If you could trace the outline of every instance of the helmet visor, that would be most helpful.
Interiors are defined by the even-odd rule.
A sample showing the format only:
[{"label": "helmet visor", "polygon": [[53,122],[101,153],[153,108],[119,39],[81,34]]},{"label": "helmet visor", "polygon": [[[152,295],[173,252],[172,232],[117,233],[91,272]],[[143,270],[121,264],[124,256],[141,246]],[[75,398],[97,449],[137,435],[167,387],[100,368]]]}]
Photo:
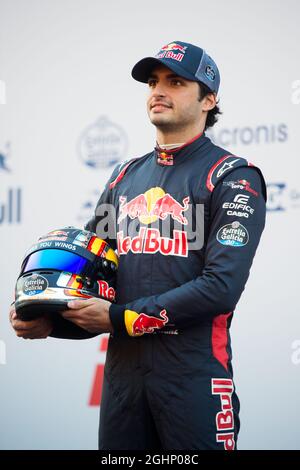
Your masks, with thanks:
[{"label": "helmet visor", "polygon": [[21,275],[28,272],[42,269],[65,271],[78,275],[83,274],[87,271],[87,267],[91,264],[88,260],[74,253],[62,250],[56,249],[48,249],[34,252],[26,259],[21,269]]}]

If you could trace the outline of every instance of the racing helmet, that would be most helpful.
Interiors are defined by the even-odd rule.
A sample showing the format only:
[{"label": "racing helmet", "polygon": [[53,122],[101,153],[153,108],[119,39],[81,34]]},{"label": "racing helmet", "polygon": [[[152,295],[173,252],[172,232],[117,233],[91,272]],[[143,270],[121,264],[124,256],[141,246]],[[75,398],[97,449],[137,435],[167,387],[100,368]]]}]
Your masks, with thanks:
[{"label": "racing helmet", "polygon": [[30,320],[46,313],[56,315],[60,312],[67,309],[67,302],[76,299],[85,299],[93,297],[114,301],[116,276],[118,267],[118,256],[105,240],[97,237],[96,233],[72,227],[67,227],[60,229],[54,230],[39,238],[37,243],[32,246],[26,253],[21,266],[21,270],[16,283],[15,294],[15,306],[18,316],[24,320]]}]

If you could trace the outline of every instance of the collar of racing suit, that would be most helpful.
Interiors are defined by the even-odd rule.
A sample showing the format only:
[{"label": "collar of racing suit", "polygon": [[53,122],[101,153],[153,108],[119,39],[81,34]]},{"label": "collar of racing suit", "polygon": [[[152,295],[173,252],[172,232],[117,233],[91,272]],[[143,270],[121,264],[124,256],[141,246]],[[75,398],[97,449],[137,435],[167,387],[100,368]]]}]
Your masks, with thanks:
[{"label": "collar of racing suit", "polygon": [[168,151],[175,150],[180,147],[184,145],[184,143],[165,144],[159,145],[157,142],[157,146],[163,151]]},{"label": "collar of racing suit", "polygon": [[194,147],[196,149],[204,144],[207,139],[204,132],[202,132],[185,143],[177,147],[170,149],[162,148],[165,146],[161,146],[157,143],[155,150],[156,162],[160,165],[172,166],[178,158],[182,162],[184,156],[190,155],[194,151]]}]

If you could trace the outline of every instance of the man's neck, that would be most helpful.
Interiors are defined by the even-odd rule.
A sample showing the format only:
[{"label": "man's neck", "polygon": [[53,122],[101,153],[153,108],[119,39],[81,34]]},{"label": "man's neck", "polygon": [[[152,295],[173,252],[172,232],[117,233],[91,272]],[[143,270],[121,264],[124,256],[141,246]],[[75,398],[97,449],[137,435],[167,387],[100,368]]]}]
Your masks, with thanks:
[{"label": "man's neck", "polygon": [[157,143],[159,148],[167,151],[181,147],[186,143],[184,142],[175,142],[177,143],[167,144],[159,144]]},{"label": "man's neck", "polygon": [[196,136],[201,134],[204,130],[203,126],[196,126],[188,129],[184,129],[181,131],[174,131],[166,132],[162,130],[157,128],[157,141],[158,145],[162,147],[165,145],[175,145],[175,143],[185,143],[191,140]]}]

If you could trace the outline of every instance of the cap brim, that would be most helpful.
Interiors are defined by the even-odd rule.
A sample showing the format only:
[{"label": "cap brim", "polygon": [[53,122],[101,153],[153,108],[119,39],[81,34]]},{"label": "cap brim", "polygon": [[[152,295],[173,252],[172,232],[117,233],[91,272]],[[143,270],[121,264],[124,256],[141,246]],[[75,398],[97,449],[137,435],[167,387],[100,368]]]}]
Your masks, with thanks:
[{"label": "cap brim", "polygon": [[147,83],[150,76],[154,68],[160,65],[164,65],[178,75],[189,80],[196,81],[194,76],[186,71],[175,63],[173,63],[168,60],[159,59],[152,57],[146,57],[138,62],[133,68],[131,73],[133,78],[138,81],[145,83]]}]

